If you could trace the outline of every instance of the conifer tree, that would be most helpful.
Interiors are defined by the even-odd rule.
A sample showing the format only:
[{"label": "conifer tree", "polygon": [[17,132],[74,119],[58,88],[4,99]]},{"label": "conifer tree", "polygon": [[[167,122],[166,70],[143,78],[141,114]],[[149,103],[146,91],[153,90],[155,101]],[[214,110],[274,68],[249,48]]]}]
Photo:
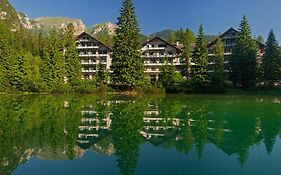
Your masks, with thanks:
[{"label": "conifer tree", "polygon": [[78,52],[76,47],[76,43],[75,30],[74,26],[71,22],[69,25],[68,23],[67,29],[65,35],[65,71],[67,79],[70,85],[74,86],[78,84],[80,82],[81,78],[81,65],[80,60],[78,56]]},{"label": "conifer tree", "polygon": [[[175,32],[175,40],[179,41],[183,43],[184,41],[184,36],[185,38],[184,34],[185,36],[185,32],[182,28],[178,30]],[[172,44],[174,44],[173,42]]]},{"label": "conifer tree", "polygon": [[60,85],[64,83],[64,67],[63,52],[61,44],[56,30],[52,29],[50,35],[49,39],[48,37],[48,42],[44,51],[44,54],[42,60],[42,65],[41,74],[44,82],[46,83],[47,87],[46,87],[48,91],[52,91],[56,89],[58,85]]},{"label": "conifer tree", "polygon": [[0,75],[0,90],[1,92],[5,91],[8,86],[9,86],[9,82],[8,77],[10,74],[9,75],[11,65],[10,61],[7,60],[10,58],[11,58],[9,54],[4,52],[4,53],[2,52],[0,56],[0,70],[1,68]]},{"label": "conifer tree", "polygon": [[176,39],[175,36],[174,32],[172,32],[169,34],[168,43],[169,43],[173,45],[174,44]]},{"label": "conifer tree", "polygon": [[267,82],[270,88],[271,86],[272,88],[274,81],[279,80],[280,80],[281,76],[280,77],[281,71],[281,58],[280,51],[277,40],[276,39],[273,30],[270,30],[266,44],[265,51],[262,62],[261,67],[262,76],[262,80]]},{"label": "conifer tree", "polygon": [[196,40],[196,46],[193,52],[192,57],[192,63],[195,64],[191,66],[191,70],[190,74],[191,78],[192,79],[197,82],[202,82],[206,80],[207,79],[207,75],[208,57],[208,51],[206,46],[206,42],[204,32],[203,26],[201,25],[200,25],[198,34]]},{"label": "conifer tree", "polygon": [[256,86],[256,76],[257,72],[256,65],[256,57],[257,49],[256,42],[252,39],[251,35],[251,31],[246,16],[243,16],[240,26],[238,37],[236,41],[236,43],[233,49],[233,53],[231,58],[230,61],[230,66],[231,70],[230,75],[230,79],[233,81],[234,85],[239,84],[244,89],[250,89]]},{"label": "conifer tree", "polygon": [[107,74],[106,69],[102,64],[100,61],[98,65],[97,78],[97,82],[100,84],[106,83],[108,81],[108,77]]},{"label": "conifer tree", "polygon": [[5,26],[3,22],[0,21],[0,63],[0,70],[1,68],[0,75],[0,91],[6,91],[9,86],[10,88],[10,82],[9,78],[11,74],[12,61],[13,59],[14,53],[12,48],[10,44],[11,40],[11,33],[9,29]]},{"label": "conifer tree", "polygon": [[190,64],[190,60],[192,56],[192,46],[195,42],[195,37],[192,31],[190,30],[186,30],[184,34],[184,38],[183,42],[184,46],[183,53],[183,60],[185,64],[185,74],[188,79],[189,74]]},{"label": "conifer tree", "polygon": [[141,37],[132,0],[124,0],[120,13],[120,17],[118,19],[118,24],[117,22],[118,27],[116,31],[116,35],[114,39],[113,50],[113,54],[112,65],[111,67],[113,72],[112,77],[113,82],[117,85],[125,86],[127,88],[131,88],[134,86],[138,86],[144,84],[145,77],[144,70],[144,63],[141,57]]},{"label": "conifer tree", "polygon": [[36,92],[41,91],[41,82],[40,71],[41,61],[40,57],[36,56],[34,56],[29,52],[27,52],[24,56],[24,67],[26,71],[26,75],[25,79],[26,85],[26,90],[32,92]]},{"label": "conifer tree", "polygon": [[21,91],[25,91],[26,89],[24,87],[26,84],[25,80],[26,76],[26,70],[24,66],[24,55],[21,51],[13,60],[11,69],[10,82],[12,90]]},{"label": "conifer tree", "polygon": [[256,39],[258,42],[263,43],[264,43],[264,38],[260,35],[258,35]]},{"label": "conifer tree", "polygon": [[215,54],[215,58],[214,60],[215,64],[214,71],[212,77],[212,85],[214,89],[218,92],[220,92],[224,90],[225,75],[224,66],[224,46],[222,41],[220,37],[219,36],[216,42]]},{"label": "conifer tree", "polygon": [[180,89],[182,81],[182,77],[180,73],[175,71],[177,70],[176,69],[174,65],[170,64],[169,65],[167,61],[165,61],[165,63],[160,69],[159,81],[163,87],[164,88],[169,92],[178,92]]}]

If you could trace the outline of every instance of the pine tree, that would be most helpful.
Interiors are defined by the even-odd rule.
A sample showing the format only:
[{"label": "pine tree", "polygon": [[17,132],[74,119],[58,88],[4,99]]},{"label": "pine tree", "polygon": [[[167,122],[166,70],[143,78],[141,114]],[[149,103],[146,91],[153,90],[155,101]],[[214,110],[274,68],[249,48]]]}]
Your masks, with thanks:
[{"label": "pine tree", "polygon": [[118,85],[126,86],[126,88],[131,88],[135,86],[143,85],[145,80],[144,67],[144,63],[141,57],[141,37],[140,32],[137,21],[132,0],[124,0],[122,6],[118,23],[117,22],[118,27],[116,31],[116,35],[114,39],[113,50],[113,54],[112,65],[111,67],[113,72],[112,75],[112,79],[115,84]]},{"label": "pine tree", "polygon": [[230,66],[231,70],[230,75],[230,79],[233,81],[234,85],[239,84],[240,84],[243,89],[250,89],[255,87],[256,83],[256,76],[257,72],[256,65],[256,57],[257,49],[256,42],[252,39],[251,34],[251,32],[246,16],[243,16],[240,26],[238,37],[236,41],[236,43],[233,49],[233,53],[231,58],[230,61]]},{"label": "pine tree", "polygon": [[24,66],[24,56],[23,52],[20,52],[13,60],[11,69],[10,82],[12,90],[21,91],[25,91],[26,89],[25,90],[26,81],[25,83],[26,74],[26,70]]},{"label": "pine tree", "polygon": [[0,70],[1,68],[0,75],[0,91],[6,91],[10,85],[9,82],[10,82],[9,78],[11,74],[11,70],[13,57],[13,50],[10,44],[11,41],[10,36],[11,34],[8,28],[1,22],[0,23],[0,64]]},{"label": "pine tree", "polygon": [[106,83],[108,81],[108,77],[106,69],[100,61],[98,65],[97,78],[97,82],[100,84]]},{"label": "pine tree", "polygon": [[184,42],[184,36],[185,38],[184,34],[185,36],[185,32],[181,27],[181,29],[176,31],[175,34],[175,40],[182,42]]},{"label": "pine tree", "polygon": [[266,81],[270,88],[271,87],[272,87],[274,83],[274,81],[279,80],[280,80],[281,62],[281,56],[280,51],[277,40],[276,39],[273,30],[270,30],[266,44],[264,56],[263,54],[262,66],[261,64],[262,80],[265,81]]},{"label": "pine tree", "polygon": [[264,43],[264,38],[260,35],[258,35],[256,39],[258,42],[263,43]]},{"label": "pine tree", "polygon": [[42,60],[42,66],[41,73],[43,80],[46,84],[47,85],[46,90],[48,91],[52,91],[56,89],[58,85],[60,85],[64,83],[64,72],[65,74],[64,68],[63,49],[58,34],[56,30],[52,29],[50,35],[49,39],[48,37],[48,42],[44,51],[44,54]]},{"label": "pine tree", "polygon": [[192,46],[195,42],[195,37],[192,31],[190,30],[186,30],[184,34],[184,41],[183,39],[184,48],[182,58],[185,64],[185,74],[188,79],[189,74],[190,64],[190,60],[192,56]]},{"label": "pine tree", "polygon": [[81,79],[81,65],[80,60],[78,56],[78,52],[76,47],[76,43],[75,30],[74,26],[71,22],[69,25],[68,23],[67,29],[65,35],[65,71],[67,79],[70,85],[75,86],[80,83]]},{"label": "pine tree", "polygon": [[174,32],[172,32],[169,34],[168,43],[173,44],[174,44],[176,39],[175,36]]},{"label": "pine tree", "polygon": [[224,46],[222,41],[220,37],[219,36],[216,42],[215,57],[215,68],[212,77],[212,85],[215,91],[218,92],[224,91],[224,84],[226,76],[225,77],[224,64]]},{"label": "pine tree", "polygon": [[204,32],[203,26],[201,25],[200,25],[198,34],[196,40],[196,46],[193,52],[192,57],[192,63],[195,64],[191,66],[191,70],[190,75],[193,80],[198,82],[202,82],[206,80],[207,79],[207,75],[208,57],[208,51],[206,46],[206,42]]},{"label": "pine tree", "polygon": [[169,92],[177,92],[179,91],[183,80],[181,74],[178,72],[176,72],[176,69],[174,65],[170,64],[169,65],[167,61],[165,61],[165,64],[160,68],[159,81],[163,87],[164,88]]},{"label": "pine tree", "polygon": [[41,61],[40,57],[36,56],[34,56],[29,52],[27,52],[24,56],[24,65],[26,72],[25,83],[26,81],[26,90],[32,92],[36,92],[41,91],[41,82],[40,71]]}]

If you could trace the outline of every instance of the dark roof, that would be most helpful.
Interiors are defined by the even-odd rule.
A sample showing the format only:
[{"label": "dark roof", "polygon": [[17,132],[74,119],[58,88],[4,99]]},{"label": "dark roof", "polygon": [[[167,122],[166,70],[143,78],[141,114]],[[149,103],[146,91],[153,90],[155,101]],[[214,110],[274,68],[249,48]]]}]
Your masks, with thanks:
[{"label": "dark roof", "polygon": [[[215,39],[216,40],[214,40],[207,45],[207,49],[208,48],[212,45],[215,44],[218,38],[219,37],[221,38],[225,35],[230,31],[232,30],[238,33],[238,30],[237,30],[232,27],[230,28],[222,34]],[[256,41],[259,46],[260,47],[264,47],[265,45],[265,44],[260,42],[256,40]]]},{"label": "dark roof", "polygon": [[182,49],[179,48],[169,43],[165,40],[157,36],[143,43],[142,46],[144,46],[151,42],[152,41],[158,39],[170,46],[176,49],[181,52],[182,52]]},{"label": "dark roof", "polygon": [[207,45],[208,48],[212,45],[216,43],[217,39],[220,37],[221,38],[225,35],[230,31],[232,30],[238,33],[238,31],[232,27],[230,28],[222,34],[215,39]]},{"label": "dark roof", "polygon": [[107,48],[111,51],[112,51],[112,48],[100,41],[88,33],[86,32],[84,32],[80,34],[77,36],[77,39],[83,37],[81,36],[86,35],[90,37],[94,40],[95,40],[99,43]]}]

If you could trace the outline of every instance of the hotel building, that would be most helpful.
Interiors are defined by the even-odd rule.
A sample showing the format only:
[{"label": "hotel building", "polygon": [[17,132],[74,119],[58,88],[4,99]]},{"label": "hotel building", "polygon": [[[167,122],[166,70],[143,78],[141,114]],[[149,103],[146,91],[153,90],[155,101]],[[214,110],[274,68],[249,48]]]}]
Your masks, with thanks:
[{"label": "hotel building", "polygon": [[[221,39],[224,45],[224,57],[225,71],[228,72],[229,72],[230,68],[229,63],[236,40],[238,37],[238,33],[239,33],[236,29],[232,28],[229,29],[221,35],[219,36]],[[215,55],[216,43],[217,39],[216,39],[207,45],[208,51],[208,63],[209,61],[208,69],[208,73],[210,73],[214,71],[215,67]],[[257,57],[257,63],[259,64],[261,63],[261,59],[263,55],[264,52],[265,44],[258,42],[257,43],[258,48]]]},{"label": "hotel building", "polygon": [[[156,37],[144,43],[143,42],[143,46],[141,50],[142,54],[142,57],[144,61],[145,71],[149,76],[151,81],[157,81],[159,77],[160,72],[160,68],[166,61],[170,64],[174,64],[179,72],[181,69],[181,60],[180,58],[182,51],[181,49],[168,43],[164,40],[158,37]],[[112,62],[112,49],[96,39],[89,34],[84,32],[77,37],[77,47],[82,67],[82,73],[83,79],[92,79],[93,75],[97,72],[99,63],[101,63],[107,71],[110,71],[110,67]]]},{"label": "hotel building", "polygon": [[172,64],[176,67],[177,71],[181,71],[182,69],[182,59],[181,61],[182,50],[179,48],[175,46],[170,44],[164,40],[158,37],[156,37],[152,39],[144,43],[143,43],[141,51],[142,53],[142,57],[144,61],[145,71],[149,76],[151,82],[156,82],[159,78],[160,71],[160,67],[166,63],[171,64]]},{"label": "hotel building", "polygon": [[82,78],[85,79],[92,79],[93,76],[97,71],[99,67],[97,66],[101,63],[103,67],[103,69],[109,71],[110,69],[111,62],[112,52],[111,48],[96,39],[90,35],[84,32],[77,37],[77,46],[79,57],[81,61],[82,69]]},{"label": "hotel building", "polygon": [[[150,78],[150,82],[156,82],[159,78],[160,70],[161,66],[166,63],[171,64],[175,66],[178,72],[183,72],[184,66],[185,65],[184,61],[181,57],[183,52],[182,49],[175,45],[172,45],[167,42],[159,37],[155,37],[142,44],[141,57],[143,58],[145,71]],[[90,35],[84,32],[77,37],[77,47],[82,67],[82,73],[83,79],[92,79],[93,75],[97,72],[99,63],[101,63],[106,71],[110,71],[110,67],[112,62],[112,49],[108,46],[99,41]],[[225,49],[224,53],[225,65],[225,71],[228,72],[230,71],[229,61],[232,54],[233,49],[236,40],[238,36],[238,31],[233,28],[231,28],[219,36],[222,40]],[[217,39],[216,39],[207,45],[208,51],[208,73],[212,73],[214,71],[215,63],[215,55],[216,43]],[[257,58],[257,63],[260,64],[261,60],[264,50],[265,44],[257,42],[258,47]]]}]

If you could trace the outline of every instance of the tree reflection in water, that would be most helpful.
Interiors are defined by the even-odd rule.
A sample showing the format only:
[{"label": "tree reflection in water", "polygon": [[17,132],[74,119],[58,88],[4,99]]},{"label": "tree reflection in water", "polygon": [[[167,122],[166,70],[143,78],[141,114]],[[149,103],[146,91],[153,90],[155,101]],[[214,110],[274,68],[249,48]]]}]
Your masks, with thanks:
[{"label": "tree reflection in water", "polygon": [[0,100],[0,174],[9,175],[16,169],[19,164],[23,164],[33,156],[43,159],[66,159],[71,160],[81,156],[89,149],[108,155],[116,155],[121,174],[127,175],[135,174],[140,154],[140,144],[148,143],[158,147],[169,148],[174,148],[182,154],[187,154],[193,149],[197,150],[199,160],[204,156],[204,145],[209,144],[215,145],[227,155],[236,155],[241,167],[246,164],[250,148],[256,144],[264,143],[267,153],[271,154],[275,144],[276,138],[281,132],[281,108],[276,104],[272,103],[272,98],[268,97],[261,103],[251,96],[242,100],[237,97],[227,99],[218,97],[213,99],[203,98],[162,98],[137,99],[131,98],[114,98],[101,100],[97,97],[89,96],[82,97],[68,96],[23,96],[15,97],[3,96]]}]

